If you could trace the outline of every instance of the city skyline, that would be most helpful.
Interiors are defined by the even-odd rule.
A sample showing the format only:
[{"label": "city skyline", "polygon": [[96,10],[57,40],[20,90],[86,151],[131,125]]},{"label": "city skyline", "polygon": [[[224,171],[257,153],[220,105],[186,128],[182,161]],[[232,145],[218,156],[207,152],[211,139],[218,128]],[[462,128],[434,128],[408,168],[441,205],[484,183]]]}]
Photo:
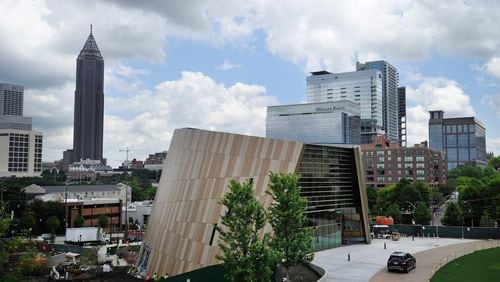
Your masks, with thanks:
[{"label": "city skyline", "polygon": [[90,5],[84,1],[0,1],[0,8],[5,11],[0,19],[0,34],[4,40],[0,50],[0,82],[21,85],[25,88],[24,114],[33,118],[33,130],[44,132],[43,161],[61,160],[63,150],[73,147],[73,94],[75,90],[75,55],[81,48],[83,34],[87,34],[90,23],[106,63],[105,75],[104,156],[115,167],[125,159],[125,154],[118,149],[130,148],[129,158],[145,159],[148,154],[167,150],[174,128],[189,127],[265,136],[266,106],[302,103],[306,101],[306,78],[311,71],[349,72],[355,70],[356,57],[362,62],[385,59],[400,71],[400,84],[407,87],[407,109],[408,147],[427,139],[428,110],[443,110],[448,117],[475,116],[486,125],[486,149],[500,155],[500,129],[496,126],[500,113],[500,57],[499,4],[486,2],[446,1],[431,3],[424,1],[351,1],[340,3],[318,1],[315,5],[291,1],[280,3],[200,1],[150,1],[141,4],[131,1],[95,1]]}]

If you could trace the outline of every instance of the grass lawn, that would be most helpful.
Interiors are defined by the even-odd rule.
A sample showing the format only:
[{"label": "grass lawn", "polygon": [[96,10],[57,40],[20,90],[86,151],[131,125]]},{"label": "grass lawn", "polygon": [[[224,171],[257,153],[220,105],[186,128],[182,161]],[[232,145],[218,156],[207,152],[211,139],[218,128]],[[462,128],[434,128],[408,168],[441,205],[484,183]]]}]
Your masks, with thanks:
[{"label": "grass lawn", "polygon": [[496,248],[478,251],[472,254],[466,255],[456,259],[450,262],[444,266],[431,278],[431,282],[452,281],[500,281],[500,248]]}]

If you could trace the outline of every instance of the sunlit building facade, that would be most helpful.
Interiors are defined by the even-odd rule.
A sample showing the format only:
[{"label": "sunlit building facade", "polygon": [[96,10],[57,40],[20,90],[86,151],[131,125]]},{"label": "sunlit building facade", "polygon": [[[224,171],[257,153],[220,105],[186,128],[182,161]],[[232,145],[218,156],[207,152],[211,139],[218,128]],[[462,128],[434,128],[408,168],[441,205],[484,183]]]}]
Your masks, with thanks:
[{"label": "sunlit building facade", "polygon": [[[227,191],[229,182],[233,179],[242,182],[251,180],[256,199],[267,208],[272,202],[272,198],[266,193],[269,181],[269,172],[280,173],[300,173],[301,195],[307,198],[308,204],[305,212],[308,224],[314,228],[312,243],[315,251],[340,246],[343,240],[355,240],[369,243],[370,239],[367,212],[367,201],[362,172],[359,148],[349,145],[320,145],[227,133],[186,128],[175,130],[170,146],[148,224],[148,228],[139,254],[136,266],[140,271],[149,275],[154,273],[174,275],[222,263],[216,259],[216,255],[220,254],[219,237],[216,227],[221,225],[221,216],[227,212],[220,202]],[[263,231],[270,231],[270,226],[266,226]]]},{"label": "sunlit building facade", "polygon": [[429,128],[429,146],[434,149],[445,151],[447,158],[447,168],[449,170],[465,164],[487,165],[486,140],[486,128],[479,120],[473,117],[444,118],[444,111],[430,111]]},{"label": "sunlit building facade", "polygon": [[359,109],[359,105],[349,101],[339,101],[335,102],[328,102],[273,106],[267,107],[266,130],[266,137],[271,138],[302,142],[314,144],[360,144],[361,140]]}]

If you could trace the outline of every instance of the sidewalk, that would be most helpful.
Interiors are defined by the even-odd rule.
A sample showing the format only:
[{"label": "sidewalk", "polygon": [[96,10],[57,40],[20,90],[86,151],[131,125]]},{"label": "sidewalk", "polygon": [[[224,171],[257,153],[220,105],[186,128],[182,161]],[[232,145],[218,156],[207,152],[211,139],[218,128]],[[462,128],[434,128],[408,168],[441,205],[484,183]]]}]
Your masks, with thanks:
[{"label": "sidewalk", "polygon": [[401,281],[402,277],[406,281],[429,281],[433,274],[438,271],[438,269],[454,259],[464,255],[472,253],[479,250],[500,246],[500,240],[483,240],[472,242],[450,245],[432,249],[417,253],[415,256],[417,261],[417,267],[409,273],[400,275],[400,273],[389,273],[385,268],[376,273],[370,280],[372,282]]},{"label": "sidewalk", "polygon": [[[464,247],[456,244],[466,244],[468,247],[467,252],[469,253],[474,243],[480,244],[487,241],[482,241],[463,239],[437,238],[417,238],[405,237],[398,241],[394,241],[386,239],[374,239],[371,244],[359,244],[347,245],[337,248],[317,252],[312,263],[324,268],[328,272],[327,281],[392,281],[400,281],[404,278],[405,281],[427,281],[431,272],[435,266],[441,259],[440,255],[444,255],[444,257],[451,255],[455,256],[455,251],[464,251]],[[417,261],[417,268],[411,271],[409,274],[391,273],[389,278],[379,278],[383,280],[369,280],[375,275],[374,279],[378,279],[379,273],[386,273],[386,263],[390,254],[395,251],[404,251],[414,254],[423,252],[431,249],[434,252],[416,255]],[[446,246],[456,246],[456,249],[451,248],[449,254],[444,252],[441,247]],[[419,280],[408,280],[406,279],[414,276]],[[423,276],[417,275],[416,272],[424,272]],[[496,241],[492,241],[493,246],[499,243]],[[427,266],[426,259],[429,263]]]}]

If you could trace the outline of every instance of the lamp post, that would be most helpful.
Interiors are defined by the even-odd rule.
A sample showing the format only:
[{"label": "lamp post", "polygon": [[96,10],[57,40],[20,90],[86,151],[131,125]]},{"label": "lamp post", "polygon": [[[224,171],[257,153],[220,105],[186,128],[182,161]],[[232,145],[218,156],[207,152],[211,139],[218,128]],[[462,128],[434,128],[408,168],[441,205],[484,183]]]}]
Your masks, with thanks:
[{"label": "lamp post", "polygon": [[67,204],[68,190],[68,185],[69,184],[65,183],[65,227],[68,228],[68,222],[67,218],[68,214]]}]

